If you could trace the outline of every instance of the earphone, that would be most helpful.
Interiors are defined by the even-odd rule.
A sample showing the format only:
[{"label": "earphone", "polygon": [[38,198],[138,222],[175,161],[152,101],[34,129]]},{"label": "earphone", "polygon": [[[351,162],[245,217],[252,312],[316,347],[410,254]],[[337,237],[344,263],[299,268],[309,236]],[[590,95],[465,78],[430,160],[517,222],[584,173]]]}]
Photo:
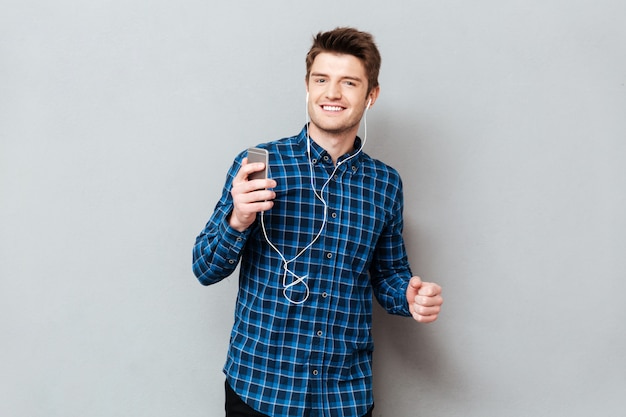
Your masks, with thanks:
[{"label": "earphone", "polygon": [[[372,98],[370,97],[363,116],[364,126],[364,138],[358,151],[341,161],[337,163],[333,171],[323,185],[318,193],[315,186],[315,176],[313,162],[311,158],[311,141],[308,125],[307,127],[307,154],[310,171],[311,188],[315,196],[323,205],[323,220],[319,230],[311,242],[302,249],[291,259],[287,260],[283,254],[270,240],[265,226],[264,217],[264,212],[261,212],[261,226],[265,240],[281,259],[283,266],[283,296],[291,303],[297,305],[306,302],[310,295],[310,290],[306,281],[308,275],[300,277],[289,268],[290,264],[295,261],[310,248],[320,237],[327,223],[327,219],[328,205],[323,196],[324,190],[334,177],[338,169],[345,163],[361,153],[367,140],[367,111],[371,108]],[[299,300],[293,300],[288,294],[289,289],[299,284],[303,284],[305,291],[304,299]],[[309,122],[308,104],[309,98],[308,90],[306,95],[305,118],[307,126]],[[293,278],[289,283],[287,278],[290,276]]]}]

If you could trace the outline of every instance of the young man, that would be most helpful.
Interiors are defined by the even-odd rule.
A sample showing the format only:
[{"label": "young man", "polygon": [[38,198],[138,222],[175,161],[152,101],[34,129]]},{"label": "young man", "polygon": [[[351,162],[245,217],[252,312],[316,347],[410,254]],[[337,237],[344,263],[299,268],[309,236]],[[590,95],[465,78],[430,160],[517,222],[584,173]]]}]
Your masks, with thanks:
[{"label": "young man", "polygon": [[424,282],[411,274],[402,237],[403,198],[400,177],[395,170],[361,152],[362,142],[357,135],[361,119],[379,96],[378,74],[381,58],[370,34],[350,28],[339,28],[317,35],[307,56],[306,91],[310,121],[298,135],[260,145],[269,152],[269,179],[249,179],[250,174],[264,169],[264,163],[248,163],[245,153],[239,154],[228,174],[223,193],[209,222],[197,238],[193,252],[193,271],[203,285],[213,284],[230,275],[241,260],[239,290],[226,366],[226,416],[371,416],[373,405],[371,364],[373,345],[371,334],[372,294],[389,313],[413,317],[416,321],[426,323],[436,320],[442,304],[441,289],[437,284]]}]

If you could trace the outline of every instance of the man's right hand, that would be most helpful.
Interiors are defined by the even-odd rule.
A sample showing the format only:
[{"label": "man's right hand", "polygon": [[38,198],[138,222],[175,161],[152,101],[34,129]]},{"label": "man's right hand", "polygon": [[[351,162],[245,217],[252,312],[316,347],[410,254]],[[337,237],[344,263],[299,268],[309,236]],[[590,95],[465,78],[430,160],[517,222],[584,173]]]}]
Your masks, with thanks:
[{"label": "man's right hand", "polygon": [[234,179],[232,184],[231,195],[233,199],[234,207],[229,219],[229,223],[232,228],[240,232],[244,231],[255,221],[257,212],[266,211],[273,207],[273,200],[276,196],[275,192],[270,189],[276,187],[276,180],[268,179],[247,180],[250,174],[264,169],[264,163],[252,163],[248,164],[247,158],[243,158],[242,165]]}]

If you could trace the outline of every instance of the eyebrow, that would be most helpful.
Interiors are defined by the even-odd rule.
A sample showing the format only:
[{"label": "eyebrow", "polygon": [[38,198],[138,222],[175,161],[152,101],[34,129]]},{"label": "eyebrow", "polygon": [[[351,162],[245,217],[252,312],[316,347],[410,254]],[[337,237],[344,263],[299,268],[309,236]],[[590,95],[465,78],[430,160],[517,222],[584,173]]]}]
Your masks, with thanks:
[{"label": "eyebrow", "polygon": [[[349,76],[345,75],[347,76],[342,76],[339,78],[344,79],[351,80],[359,82],[363,82],[363,80],[361,78],[353,76]],[[328,77],[328,75],[323,73],[315,72],[310,74],[311,77]]]}]

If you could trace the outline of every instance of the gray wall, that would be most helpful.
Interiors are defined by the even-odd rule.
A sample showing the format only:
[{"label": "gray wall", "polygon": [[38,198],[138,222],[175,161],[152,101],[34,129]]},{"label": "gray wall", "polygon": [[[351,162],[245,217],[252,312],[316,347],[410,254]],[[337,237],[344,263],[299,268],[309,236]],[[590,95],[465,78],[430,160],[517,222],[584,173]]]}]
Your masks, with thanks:
[{"label": "gray wall", "polygon": [[209,289],[199,285],[190,271],[191,247],[219,195],[226,170],[236,153],[250,145],[298,132],[304,122],[304,56],[314,32],[350,24],[374,33],[383,55],[382,95],[369,115],[368,153],[400,169],[406,186],[406,239],[414,272],[444,285],[446,300],[440,322],[426,326],[375,311],[376,416],[622,416],[626,409],[625,254],[626,250],[626,116],[626,3],[619,1],[398,1],[238,2],[115,0],[104,2],[2,0],[0,26],[0,415],[21,417],[214,416],[222,415],[222,373],[237,281],[235,276]]}]

